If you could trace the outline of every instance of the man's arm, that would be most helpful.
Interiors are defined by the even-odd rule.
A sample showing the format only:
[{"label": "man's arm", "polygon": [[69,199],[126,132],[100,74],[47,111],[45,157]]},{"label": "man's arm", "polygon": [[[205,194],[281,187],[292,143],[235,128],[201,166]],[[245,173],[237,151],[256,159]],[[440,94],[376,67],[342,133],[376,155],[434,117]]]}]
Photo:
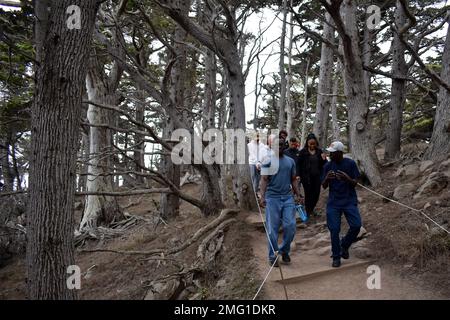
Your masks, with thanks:
[{"label": "man's arm", "polygon": [[298,188],[298,180],[296,175],[293,175],[291,179],[291,184],[292,188],[295,198],[296,202],[301,203],[301,204],[304,202],[303,197],[300,193],[299,189]]},{"label": "man's arm", "polygon": [[260,181],[260,191],[261,195],[260,202],[261,207],[265,207],[265,191],[266,193],[269,178],[270,177],[266,175],[262,175]]}]

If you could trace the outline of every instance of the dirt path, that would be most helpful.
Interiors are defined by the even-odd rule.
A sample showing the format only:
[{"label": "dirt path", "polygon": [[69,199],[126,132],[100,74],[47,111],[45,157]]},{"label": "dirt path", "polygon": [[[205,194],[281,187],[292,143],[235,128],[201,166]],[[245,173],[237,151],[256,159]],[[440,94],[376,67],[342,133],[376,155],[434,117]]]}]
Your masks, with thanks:
[{"label": "dirt path", "polygon": [[[387,264],[378,262],[370,258],[370,253],[366,247],[366,240],[362,240],[354,245],[350,251],[350,260],[342,260],[342,268],[332,268],[330,256],[331,251],[328,232],[324,222],[320,221],[306,226],[300,225],[297,231],[296,240],[291,255],[292,262],[289,266],[282,264],[282,270],[289,300],[320,299],[420,299],[449,299],[428,289],[424,288],[410,279],[404,277]],[[247,217],[247,222],[256,226],[251,236],[251,242],[254,254],[258,262],[257,272],[261,279],[265,278],[270,268],[267,257],[267,239],[260,222],[261,220],[259,214],[254,213]],[[286,299],[279,269],[275,267],[270,274],[258,299]],[[381,289],[368,289],[367,281],[371,274],[367,273],[367,268],[372,265],[380,266],[381,274],[380,279]]]}]

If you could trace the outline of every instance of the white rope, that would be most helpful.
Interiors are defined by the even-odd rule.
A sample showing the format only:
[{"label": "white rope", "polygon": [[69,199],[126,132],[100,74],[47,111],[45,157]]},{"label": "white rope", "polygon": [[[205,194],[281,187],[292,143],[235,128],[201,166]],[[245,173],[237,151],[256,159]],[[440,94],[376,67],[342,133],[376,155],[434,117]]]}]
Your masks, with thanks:
[{"label": "white rope", "polygon": [[255,295],[252,300],[255,300],[262,289],[270,274],[278,260],[279,256],[278,254],[277,254],[275,259],[271,267],[265,277],[263,281],[259,287]]},{"label": "white rope", "polygon": [[419,210],[402,203],[395,200],[387,197],[359,183],[357,183],[358,185],[372,193],[377,195],[387,200],[395,203],[399,205],[421,214],[437,226],[448,234],[450,234],[450,231],[449,231],[442,226],[440,225],[434,220],[426,214],[422,211],[424,210]]}]

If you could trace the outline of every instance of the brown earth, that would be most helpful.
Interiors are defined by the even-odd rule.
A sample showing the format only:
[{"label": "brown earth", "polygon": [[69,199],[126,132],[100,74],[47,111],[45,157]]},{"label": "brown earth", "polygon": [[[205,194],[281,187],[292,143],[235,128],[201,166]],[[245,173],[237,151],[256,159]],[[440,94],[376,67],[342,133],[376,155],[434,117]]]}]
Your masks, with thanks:
[{"label": "brown earth", "polygon": [[[367,279],[366,266],[361,266],[301,281],[301,285],[291,284],[288,290],[290,299],[427,299],[450,298],[450,237],[437,229],[422,216],[398,205],[384,200],[358,186],[359,205],[364,226],[370,236],[351,250],[351,259],[343,264],[352,262],[359,258],[379,265],[382,271],[382,285],[385,290],[368,290],[364,283]],[[242,212],[236,217],[237,221],[225,233],[223,248],[218,256],[214,267],[198,279],[195,291],[185,294],[182,298],[209,299],[252,299],[268,270],[266,240],[264,232],[244,222],[248,216],[258,217],[257,213]],[[76,262],[82,270],[82,285],[79,293],[80,299],[143,299],[152,280],[175,272],[183,266],[188,267],[195,259],[198,242],[167,260],[150,260],[144,255],[135,255],[100,252],[76,252]],[[201,227],[215,218],[203,218],[198,209],[182,201],[180,216],[167,224],[157,219],[158,196],[120,198],[122,207],[140,199],[140,203],[126,209],[128,213],[147,219],[114,238],[88,242],[82,249],[145,250],[175,246],[182,243]],[[329,267],[330,260],[327,254],[325,218],[323,214],[318,219],[312,220],[306,228],[299,229],[296,239],[299,243],[293,253],[293,263],[286,272],[307,272],[303,266]],[[398,200],[415,208],[427,208],[424,212],[448,229],[450,218],[450,191],[448,187],[436,193],[414,198],[415,191]],[[0,270],[0,299],[26,299],[24,263],[23,257],[16,257]],[[399,166],[413,164],[419,160],[408,160],[382,168],[383,184],[377,191],[391,198],[396,187],[401,184],[412,183],[416,191],[427,176],[439,169],[439,164],[433,164],[429,170],[412,175],[396,176]],[[258,298],[284,299],[284,290],[277,280],[279,270],[274,270]],[[201,185],[186,185],[182,189],[190,195],[200,196]],[[316,248],[308,248],[308,240],[319,236],[323,237]],[[327,192],[323,192],[318,207],[324,214]],[[347,227],[343,218],[343,233]]]},{"label": "brown earth", "polygon": [[[164,261],[146,260],[146,255],[133,255],[104,252],[76,252],[76,263],[80,266],[82,274],[81,288],[78,295],[82,299],[143,299],[146,294],[150,281],[175,272],[182,266],[188,266],[194,261],[198,244],[189,247],[173,257],[175,261],[168,260]],[[256,290],[259,280],[253,277],[254,260],[247,258],[252,255],[248,240],[250,227],[244,223],[240,223],[243,219],[241,214],[236,217],[238,221],[231,226],[226,233],[222,250],[217,259],[215,269],[204,276],[200,279],[198,291],[190,294],[198,299],[249,299]],[[102,241],[93,241],[82,248],[84,249],[100,249],[145,251],[160,248],[165,248],[182,243],[203,226],[215,218],[204,218],[196,208],[183,201],[181,207],[181,215],[166,225],[161,221],[156,225],[152,223],[143,224],[128,230],[122,235],[116,238]],[[0,299],[26,299],[24,257],[18,257],[0,270]],[[157,196],[143,197],[138,205],[129,208],[125,211],[149,220],[156,215]],[[201,186],[187,185],[182,190],[192,195],[200,194]],[[131,201],[136,201],[141,197],[133,197],[129,199],[121,199],[121,205],[126,206]]]}]

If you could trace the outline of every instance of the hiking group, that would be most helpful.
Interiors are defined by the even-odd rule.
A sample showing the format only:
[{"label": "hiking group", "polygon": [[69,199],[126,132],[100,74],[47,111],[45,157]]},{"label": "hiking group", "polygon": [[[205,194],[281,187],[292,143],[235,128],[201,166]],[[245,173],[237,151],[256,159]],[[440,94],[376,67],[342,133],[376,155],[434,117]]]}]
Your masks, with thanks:
[{"label": "hiking group", "polygon": [[[292,136],[287,143],[287,132],[282,130],[279,135],[270,135],[266,145],[258,138],[260,134],[256,133],[248,144],[250,169],[253,187],[257,196],[260,206],[265,209],[268,238],[268,255],[270,265],[278,267],[278,259],[281,255],[282,263],[290,263],[290,248],[296,232],[296,203],[304,205],[307,216],[317,216],[316,206],[320,196],[321,188],[329,190],[326,212],[327,226],[331,235],[332,267],[340,267],[342,258],[349,259],[349,248],[356,240],[362,224],[358,206],[356,191],[357,180],[360,176],[356,163],[351,159],[344,157],[344,146],[342,142],[338,141],[333,142],[326,150],[329,155],[329,159],[319,146],[318,140],[314,134],[309,134],[302,149],[296,138]],[[341,217],[343,213],[349,226],[349,230],[344,237],[340,238]],[[283,230],[282,244],[278,245],[278,238],[280,225]],[[302,185],[304,197],[299,193]]]}]

